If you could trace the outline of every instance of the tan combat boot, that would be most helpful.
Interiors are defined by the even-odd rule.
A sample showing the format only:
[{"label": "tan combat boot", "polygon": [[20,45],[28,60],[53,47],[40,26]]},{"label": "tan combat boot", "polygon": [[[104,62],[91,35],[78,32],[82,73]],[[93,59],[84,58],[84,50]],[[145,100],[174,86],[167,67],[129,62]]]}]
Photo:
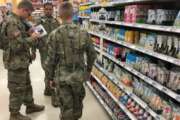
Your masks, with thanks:
[{"label": "tan combat boot", "polygon": [[31,113],[43,111],[45,108],[46,107],[42,105],[32,104],[34,105],[27,106],[26,110],[26,114],[31,114]]},{"label": "tan combat boot", "polygon": [[32,119],[27,116],[25,116],[19,113],[19,112],[17,113],[11,113],[10,115],[10,119],[8,120],[30,120]]}]

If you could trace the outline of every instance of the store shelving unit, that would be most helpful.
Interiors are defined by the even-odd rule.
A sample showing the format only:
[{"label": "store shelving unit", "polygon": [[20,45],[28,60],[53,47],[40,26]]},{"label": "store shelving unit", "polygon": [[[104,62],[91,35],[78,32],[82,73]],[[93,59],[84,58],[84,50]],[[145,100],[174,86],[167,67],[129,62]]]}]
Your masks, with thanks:
[{"label": "store shelving unit", "polygon": [[104,86],[100,80],[94,75],[92,73],[92,75],[95,79],[101,86],[108,94],[118,105],[128,116],[131,120],[138,120],[136,118],[125,106],[116,98],[114,96],[106,87],[107,86]]},{"label": "store shelving unit", "polygon": [[102,34],[98,34],[91,31],[89,31],[89,34],[91,34],[99,37],[103,39],[108,40],[112,42],[116,43],[123,46],[137,51],[148,55],[152,56],[161,60],[163,60],[176,65],[179,66],[180,66],[180,59],[172,58],[174,57],[169,56],[159,53],[155,52],[151,50],[146,49],[142,47],[132,44],[122,41],[118,40],[115,40],[109,37],[106,37],[106,36]]},{"label": "store shelving unit", "polygon": [[115,21],[98,20],[94,19],[90,19],[90,22],[102,23],[107,24],[116,25],[129,27],[143,29],[149,30],[160,31],[165,32],[176,33],[180,33],[180,28],[175,27],[171,26],[156,25],[146,24],[134,23],[130,23]]},{"label": "store shelving unit", "polygon": [[[132,92],[126,89],[126,87],[118,80],[117,79],[113,74],[111,74],[97,64],[94,65],[99,68],[103,74],[104,73],[107,77],[108,75],[108,78],[122,90],[127,94],[134,100],[143,108],[155,118],[155,119],[160,120],[164,120],[166,119],[161,116],[155,113],[145,102],[138,97]],[[97,83],[102,84],[95,75],[91,75],[99,82]]]},{"label": "store shelving unit", "polygon": [[[135,3],[139,3],[154,2],[167,2],[170,0],[117,0],[117,1],[105,3],[92,5],[91,8],[104,7],[112,7],[118,5],[130,4]],[[174,1],[176,0],[172,0],[170,1]]]},{"label": "store shelving unit", "polygon": [[104,52],[103,51],[103,55],[110,59],[111,60],[125,69],[131,73],[145,81],[147,83],[151,85],[162,92],[163,92],[173,98],[179,102],[180,102],[180,95],[177,94],[171,90],[155,81],[139,72],[128,65],[124,63],[123,63],[120,61],[116,59]]},{"label": "store shelving unit", "polygon": [[113,120],[118,120],[116,118],[109,107],[107,105],[102,99],[99,94],[95,91],[90,82],[87,82],[87,85],[92,92],[99,102],[104,108],[109,115]]},{"label": "store shelving unit", "polygon": [[[166,55],[161,53],[155,52],[154,51],[138,45],[119,40],[117,40],[108,36],[107,35],[100,32],[90,31],[91,30],[87,31],[93,36],[100,38],[100,46],[98,46],[94,44],[95,48],[95,49],[99,54],[102,62],[102,58],[105,57],[107,58],[118,65],[123,69],[124,69],[141,80],[153,87],[160,92],[170,97],[177,102],[180,103],[180,94],[179,94],[154,80],[138,71],[129,65],[123,62],[122,62],[104,51],[103,42],[106,41],[122,46],[123,48],[127,48],[132,50],[143,54],[156,59],[160,61],[163,61],[172,64],[173,66],[180,67],[180,59]],[[83,18],[82,16],[82,19],[88,19],[90,23],[94,23],[105,24],[115,26],[122,26],[129,29],[137,29],[141,31],[143,30],[146,31],[163,32],[164,34],[166,33],[174,35],[179,35],[180,33],[180,28],[173,26],[154,25],[150,24],[133,23],[129,23],[121,21],[113,21],[101,20],[93,19],[89,17],[87,18]],[[159,115],[149,107],[149,105],[139,97],[129,90],[111,73],[110,73],[103,68],[97,64],[94,65],[104,74],[115,84],[128,95],[152,116],[157,120],[166,120],[166,118],[164,118],[160,115]],[[173,2],[177,2],[177,0],[115,0],[117,1],[105,3],[92,5],[90,7],[91,9],[96,10],[95,8],[108,7],[123,6],[135,3],[156,3]],[[92,76],[111,97],[116,103],[117,103],[116,99],[107,88],[103,84],[93,73]],[[125,107],[120,104],[119,105],[120,107],[126,111],[124,111],[129,117],[129,118],[133,120],[136,119],[131,116],[132,115]]]}]

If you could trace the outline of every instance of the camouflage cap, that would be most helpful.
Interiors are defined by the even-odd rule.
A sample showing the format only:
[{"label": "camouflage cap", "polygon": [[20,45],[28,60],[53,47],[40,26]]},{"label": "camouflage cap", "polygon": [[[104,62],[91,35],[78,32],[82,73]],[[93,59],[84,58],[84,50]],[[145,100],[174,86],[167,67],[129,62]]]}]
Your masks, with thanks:
[{"label": "camouflage cap", "polygon": [[32,1],[26,0],[22,0],[18,5],[17,7],[20,8],[26,8],[32,11],[34,11],[34,8],[31,2]]}]

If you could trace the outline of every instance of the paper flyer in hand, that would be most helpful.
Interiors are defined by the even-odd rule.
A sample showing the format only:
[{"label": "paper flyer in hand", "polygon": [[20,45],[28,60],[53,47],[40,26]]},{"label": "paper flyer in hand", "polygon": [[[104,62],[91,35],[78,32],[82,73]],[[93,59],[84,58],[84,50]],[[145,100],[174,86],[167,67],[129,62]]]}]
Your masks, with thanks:
[{"label": "paper flyer in hand", "polygon": [[45,37],[43,36],[47,35],[47,33],[44,27],[40,24],[41,25],[36,26],[34,29],[35,32],[40,34],[40,37]]}]

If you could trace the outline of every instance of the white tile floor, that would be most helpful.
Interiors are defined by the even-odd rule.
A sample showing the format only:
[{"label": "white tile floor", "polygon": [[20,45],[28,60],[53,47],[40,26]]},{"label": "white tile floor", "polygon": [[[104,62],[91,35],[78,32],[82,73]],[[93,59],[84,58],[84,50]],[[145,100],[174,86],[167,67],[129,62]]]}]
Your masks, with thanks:
[{"label": "white tile floor", "polygon": [[[57,108],[53,108],[51,105],[50,98],[48,97],[43,96],[44,85],[43,78],[44,74],[41,68],[39,59],[39,55],[38,54],[37,60],[32,64],[30,68],[31,74],[32,83],[33,87],[34,93],[35,102],[38,103],[42,104],[46,106],[46,110],[40,113],[36,113],[29,116],[33,119],[31,120],[59,120],[58,115],[59,117],[59,109]],[[87,93],[86,97],[84,101],[84,106],[83,117],[80,119],[83,120],[110,120],[109,116],[107,114],[97,101],[90,91],[87,89],[86,93]],[[4,69],[2,59],[2,51],[0,51],[0,120],[7,120],[9,119],[8,104],[9,100],[8,102],[9,93],[7,87],[7,71]],[[21,112],[24,113],[25,108],[23,105]]]}]

